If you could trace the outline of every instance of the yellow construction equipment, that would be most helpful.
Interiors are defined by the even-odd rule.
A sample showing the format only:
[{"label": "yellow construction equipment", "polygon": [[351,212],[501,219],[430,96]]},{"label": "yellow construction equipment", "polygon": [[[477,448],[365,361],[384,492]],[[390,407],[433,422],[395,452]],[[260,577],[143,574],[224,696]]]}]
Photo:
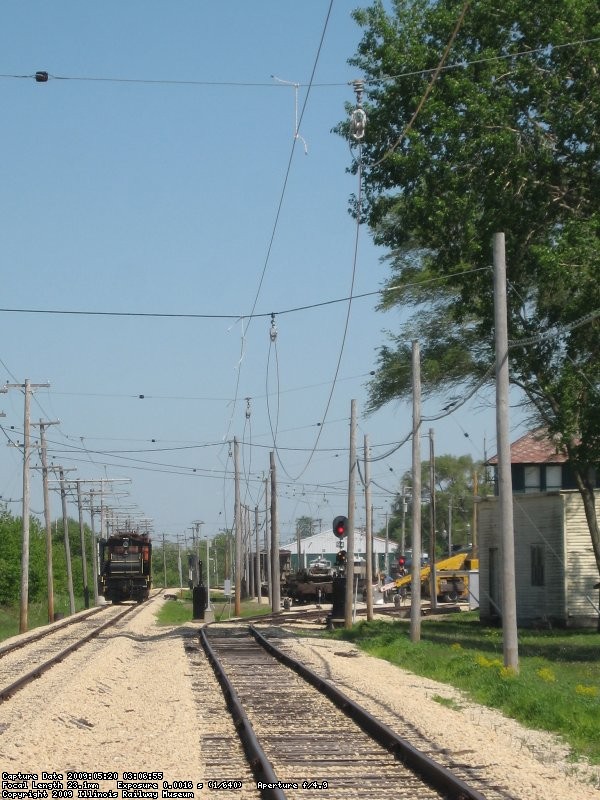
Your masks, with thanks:
[{"label": "yellow construction equipment", "polygon": [[[437,598],[449,602],[455,602],[461,599],[467,599],[469,592],[469,572],[479,568],[479,561],[469,552],[462,552],[435,562],[436,594]],[[422,591],[423,596],[428,597],[431,593],[431,566],[428,564],[423,566],[420,572]],[[412,576],[410,573],[395,580],[395,587],[399,593],[404,594],[410,587]]]}]

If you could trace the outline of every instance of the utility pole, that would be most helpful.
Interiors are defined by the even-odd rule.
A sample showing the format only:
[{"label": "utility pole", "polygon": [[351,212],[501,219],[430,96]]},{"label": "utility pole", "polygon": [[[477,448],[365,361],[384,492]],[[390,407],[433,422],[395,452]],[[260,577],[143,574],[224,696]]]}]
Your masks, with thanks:
[{"label": "utility pole", "polygon": [[373,621],[373,596],[372,585],[373,563],[372,554],[373,536],[370,475],[370,465],[369,461],[370,455],[368,435],[364,434],[364,468],[366,525],[366,612],[368,621]]},{"label": "utility pole", "polygon": [[244,572],[245,580],[243,584],[245,600],[253,595],[253,572],[251,568],[251,544],[249,507],[244,505]]},{"label": "utility pole", "polygon": [[85,542],[85,537],[81,488],[81,483],[78,479],[76,482],[77,498],[81,548],[82,562],[82,572],[83,582],[84,602],[85,608],[88,609],[90,602],[87,569],[87,562]]},{"label": "utility pole", "polygon": [[272,611],[276,613],[281,610],[280,562],[279,547],[279,538],[277,512],[277,483],[276,478],[275,455],[274,451],[270,451],[271,500],[271,567],[272,589]]},{"label": "utility pole", "polygon": [[93,588],[94,606],[99,605],[98,582],[98,561],[97,544],[95,531],[94,518],[95,509],[94,508],[94,491],[92,488],[89,493],[90,501],[90,521],[92,554],[92,572]]},{"label": "utility pole", "polygon": [[421,525],[421,464],[420,441],[421,411],[420,347],[418,340],[413,340],[412,345],[413,418],[412,435],[412,546],[411,589],[410,638],[414,643],[420,641],[421,629],[421,554],[422,548]]},{"label": "utility pole", "polygon": [[435,552],[436,538],[436,518],[435,473],[435,460],[434,431],[432,427],[429,430],[429,446],[430,451],[429,460],[430,507],[430,592],[431,610],[437,609],[437,588]]},{"label": "utility pole", "polygon": [[54,595],[53,572],[53,556],[52,541],[51,518],[49,496],[47,454],[47,450],[45,432],[45,428],[51,425],[59,424],[59,421],[45,422],[40,419],[38,424],[40,429],[40,444],[42,468],[43,491],[44,513],[46,536],[47,572],[48,618],[49,623],[54,622]]},{"label": "utility pole", "polygon": [[478,559],[478,544],[477,540],[478,516],[478,474],[476,470],[473,473],[473,500],[472,523],[471,557],[474,559]]},{"label": "utility pole", "polygon": [[237,618],[241,616],[241,580],[242,558],[242,517],[240,497],[239,454],[239,445],[236,437],[234,437],[234,465],[235,509],[234,513],[235,519],[235,585],[234,608],[234,614]]},{"label": "utility pole", "polygon": [[24,438],[23,461],[23,487],[22,510],[22,543],[21,566],[20,607],[19,632],[23,633],[28,631],[28,603],[30,524],[29,516],[30,500],[30,482],[29,477],[30,455],[30,402],[32,390],[36,388],[47,388],[51,384],[31,384],[28,378],[24,384],[6,384],[6,389],[17,388],[24,390]]},{"label": "utility pole", "polygon": [[511,468],[510,457],[508,333],[508,321],[506,279],[505,240],[504,233],[495,233],[493,244],[495,341],[496,357],[496,415],[498,454],[499,522],[502,545],[502,614],[504,665],[519,672],[517,625],[513,506]]},{"label": "utility pole", "polygon": [[351,629],[353,622],[354,576],[354,560],[355,552],[354,537],[355,515],[355,488],[357,463],[356,448],[356,399],[351,399],[349,468],[347,530],[346,581],[344,626]]},{"label": "utility pole", "polygon": [[257,602],[259,606],[261,603],[261,585],[260,562],[260,553],[259,530],[259,517],[258,506],[255,506],[254,512],[255,526],[255,546],[256,550],[255,569],[255,583]]},{"label": "utility pole", "polygon": [[264,534],[265,556],[265,565],[268,594],[268,603],[272,605],[272,590],[271,567],[271,554],[269,535],[269,480],[266,476],[264,480],[265,486],[265,530]]},{"label": "utility pole", "polygon": [[57,467],[59,472],[61,500],[62,506],[64,540],[67,578],[67,583],[69,596],[70,614],[75,614],[75,604],[72,573],[70,544],[68,526],[68,520],[66,494],[66,487],[64,474],[66,470],[61,467]]},{"label": "utility pole", "polygon": [[385,540],[385,577],[389,576],[389,515],[386,510],[385,517],[385,529],[386,533]]}]

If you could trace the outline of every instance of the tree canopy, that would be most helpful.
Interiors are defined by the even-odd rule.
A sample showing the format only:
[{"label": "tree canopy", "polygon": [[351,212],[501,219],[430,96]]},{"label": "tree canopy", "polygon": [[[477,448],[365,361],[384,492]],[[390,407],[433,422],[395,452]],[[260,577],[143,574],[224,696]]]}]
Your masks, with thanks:
[{"label": "tree canopy", "polygon": [[[493,302],[491,243],[495,231],[506,235],[511,381],[520,388],[534,424],[543,423],[568,453],[584,502],[599,567],[600,539],[593,501],[593,467],[600,464],[600,264],[598,242],[600,231],[600,163],[598,155],[600,8],[595,0],[549,0],[545,3],[487,0],[471,3],[454,0],[395,0],[390,14],[380,0],[353,15],[365,32],[351,63],[362,71],[367,119],[364,142],[354,148],[354,170],[362,170],[362,214],[378,244],[387,247],[390,272],[380,309],[403,308],[411,315],[380,349],[376,374],[370,386],[371,409],[411,393],[411,339],[421,341],[423,391],[458,395],[494,379]],[[349,126],[342,122],[337,131],[349,137]]]}]

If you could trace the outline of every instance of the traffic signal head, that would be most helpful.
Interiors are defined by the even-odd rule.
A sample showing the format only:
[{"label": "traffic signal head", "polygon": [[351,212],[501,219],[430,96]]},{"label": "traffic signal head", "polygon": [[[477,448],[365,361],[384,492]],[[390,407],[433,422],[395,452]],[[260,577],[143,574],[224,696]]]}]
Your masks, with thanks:
[{"label": "traffic signal head", "polygon": [[333,522],[333,532],[336,537],[341,538],[345,537],[347,534],[348,520],[346,516],[337,516]]},{"label": "traffic signal head", "polygon": [[398,559],[398,564],[400,567],[404,567],[406,563],[406,560],[404,556],[400,556]]},{"label": "traffic signal head", "polygon": [[347,554],[345,550],[341,550],[337,553],[336,558],[336,565],[341,566],[345,564],[346,560]]}]

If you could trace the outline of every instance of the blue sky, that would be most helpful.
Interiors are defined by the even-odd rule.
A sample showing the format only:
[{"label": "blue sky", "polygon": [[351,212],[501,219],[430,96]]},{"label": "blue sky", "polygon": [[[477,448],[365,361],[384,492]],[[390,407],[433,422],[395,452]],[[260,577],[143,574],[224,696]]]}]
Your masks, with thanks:
[{"label": "blue sky", "polygon": [[[357,229],[346,208],[357,179],[346,172],[351,157],[347,144],[331,132],[355,97],[348,82],[359,77],[347,64],[361,35],[350,14],[357,3],[337,0],[333,5],[295,148],[295,89],[272,78],[298,83],[298,107],[303,108],[329,6],[328,0],[300,4],[278,0],[206,2],[202,0],[105,0],[97,4],[70,0],[4,0],[0,9],[0,85],[2,108],[2,308],[213,316],[209,318],[61,315],[1,311],[0,381],[52,384],[35,394],[31,417],[62,420],[48,431],[50,457],[82,478],[131,478],[130,497],[108,502],[135,505],[155,521],[156,534],[181,534],[200,518],[208,535],[233,522],[233,467],[227,442],[237,435],[243,468],[242,501],[263,508],[260,491],[276,429],[282,542],[291,537],[298,516],[321,518],[325,526],[346,507],[350,399],[358,400],[360,449],[367,433],[375,456],[386,452],[410,431],[410,407],[397,403],[365,418],[366,384],[385,330],[397,328],[399,315],[376,313],[377,294],[354,300],[331,405],[321,426],[340,354],[348,305],[344,302],[288,313],[284,312],[349,296]],[[487,391],[435,426],[437,452],[483,456],[485,438],[489,455],[495,451],[494,395]],[[354,294],[378,292],[387,274],[366,228],[359,231]],[[391,456],[372,465],[372,479],[393,494],[411,458],[409,442]],[[21,498],[21,456],[17,448],[0,449],[0,494],[9,502]],[[16,441],[22,428],[23,395],[13,389],[0,402],[7,434]],[[373,498],[379,526],[394,495],[375,488]],[[32,511],[42,511],[39,474],[32,475]],[[53,75],[47,83],[12,76],[31,76],[39,69]],[[275,313],[277,343],[270,343],[270,314]],[[440,398],[425,404],[425,414],[440,411]],[[253,321],[241,321],[252,309],[264,273]],[[360,486],[357,522],[364,518]],[[53,515],[60,514],[59,497],[53,497]]]}]

